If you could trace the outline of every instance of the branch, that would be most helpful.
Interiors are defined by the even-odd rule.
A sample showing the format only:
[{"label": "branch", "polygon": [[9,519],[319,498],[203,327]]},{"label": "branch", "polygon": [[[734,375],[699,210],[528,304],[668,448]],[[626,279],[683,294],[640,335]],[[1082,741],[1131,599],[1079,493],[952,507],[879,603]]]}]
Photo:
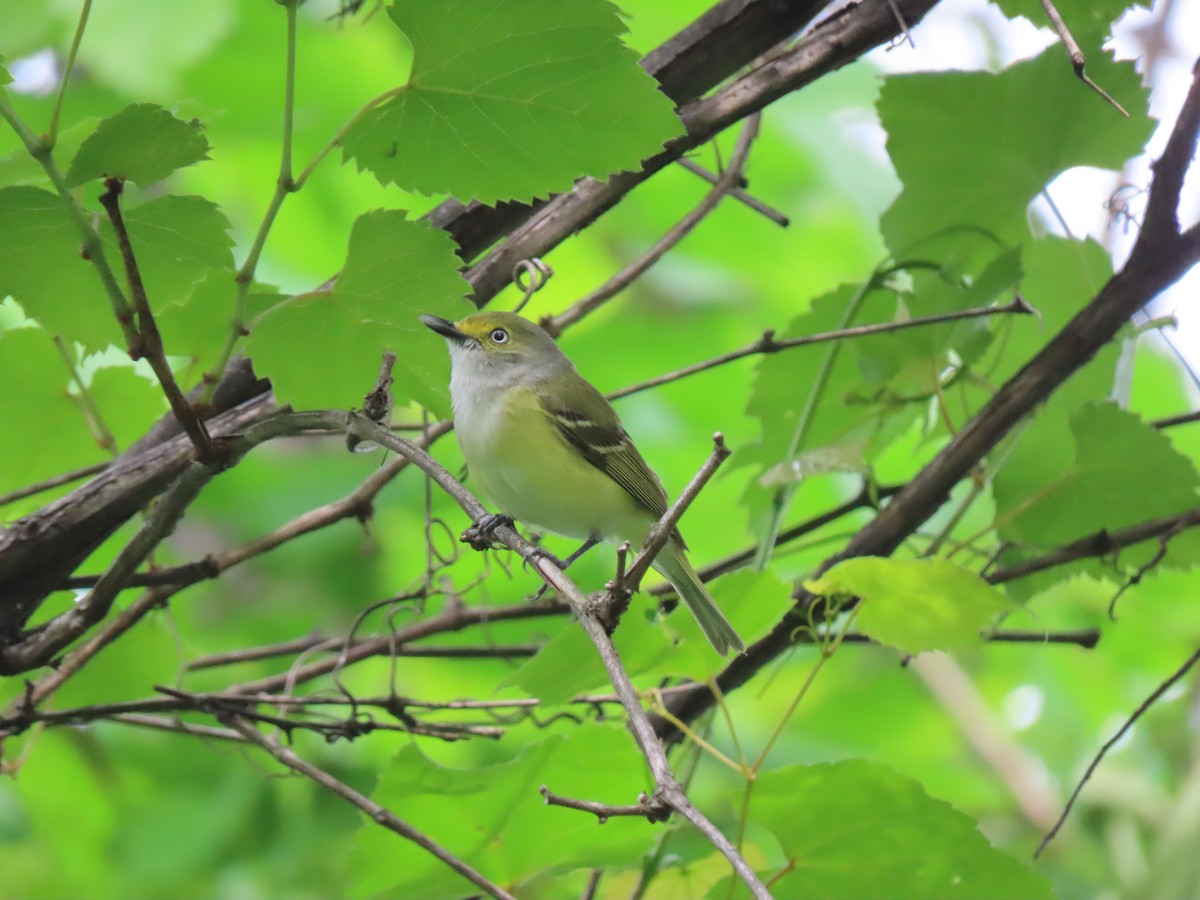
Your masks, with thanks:
[{"label": "branch", "polygon": [[[0,644],[14,639],[29,616],[48,593],[58,587],[75,568],[122,525],[162,493],[186,469],[194,450],[173,414],[167,414],[142,438],[109,463],[95,479],[0,531]],[[216,394],[210,428],[216,433],[232,433],[276,414],[279,408],[243,360]]]},{"label": "branch", "polygon": [[[888,505],[850,541],[844,550],[824,561],[817,571],[822,572],[843,559],[867,555],[888,556],[945,502],[951,489],[977,466],[1000,440],[1118,333],[1131,316],[1200,260],[1200,240],[1188,245],[1179,232],[1177,209],[1180,190],[1200,132],[1200,60],[1192,84],[1162,156],[1155,164],[1145,223],[1123,269],[1114,275],[1093,299],[1018,372],[986,404]],[[820,601],[801,588],[795,593],[796,605],[771,632],[728,665],[716,681],[725,695],[739,687],[791,645],[794,631],[806,625],[817,611],[811,607]],[[686,723],[712,706],[713,693],[706,686],[674,699],[667,711]],[[657,733],[677,739],[678,730],[662,717],[656,723]]]},{"label": "branch", "polygon": [[257,745],[284,766],[310,779],[361,810],[377,824],[418,845],[477,886],[487,894],[500,900],[517,900],[513,895],[491,882],[468,864],[461,860],[382,806],[321,769],[302,759],[295,752],[262,734],[259,730],[239,716],[229,716],[226,722],[248,742]]},{"label": "branch", "polygon": [[89,593],[70,609],[40,626],[22,639],[0,648],[0,674],[15,674],[46,664],[56,653],[106,616],[116,596],[136,569],[173,530],[201,489],[227,465],[231,465],[253,447],[276,436],[290,425],[287,417],[276,417],[246,429],[242,434],[224,439],[223,458],[219,464],[193,461],[154,505],[141,528],[123,548]]},{"label": "branch", "polygon": [[[792,0],[786,3],[767,3],[750,0],[722,0],[643,59],[641,66],[659,82],[661,91],[677,105],[696,100],[751,63],[756,57],[789,38],[831,4],[830,0]],[[443,202],[427,216],[433,226],[448,231],[459,246],[460,257],[469,262],[544,207],[544,203],[533,206],[508,201],[490,207],[474,202],[467,207],[453,199]]]},{"label": "branch", "polygon": [[102,462],[57,475],[44,481],[0,495],[0,507],[71,482],[83,479],[99,473],[108,467],[109,462]]},{"label": "branch", "polygon": [[123,190],[123,182],[116,178],[108,178],[104,181],[106,189],[99,199],[109,216],[122,258],[137,317],[136,341],[127,347],[131,360],[145,358],[151,367],[175,415],[194,446],[199,460],[205,463],[215,461],[218,454],[202,422],[179,388],[165,354],[160,334],[151,309],[120,207],[119,198]]},{"label": "branch", "polygon": [[1089,87],[1124,116],[1128,118],[1129,114],[1117,101],[1087,75],[1085,71],[1085,56],[1064,21],[1052,0],[1041,0],[1042,6],[1064,46],[1071,61],[1076,77]]},{"label": "branch", "polygon": [[[744,176],[738,179],[738,186],[728,191],[728,196],[739,201],[751,209],[759,213],[782,228],[790,226],[790,220],[785,214],[750,195],[745,189],[749,185]],[[677,162],[681,167],[714,185],[719,182],[720,176],[711,172],[688,157],[683,157]]]},{"label": "branch", "polygon": [[618,592],[636,592],[642,579],[659,553],[675,531],[678,523],[688,508],[715,473],[717,469],[731,454],[724,442],[723,434],[718,432],[713,435],[713,449],[705,463],[662,517],[649,531],[639,554],[626,571],[615,587]]},{"label": "branch", "polygon": [[[509,283],[513,267],[520,259],[545,256],[548,250],[595,220],[644,180],[727,128],[778,99],[851,62],[899,33],[896,19],[884,3],[862,3],[845,8],[823,20],[788,51],[764,59],[746,75],[707,96],[687,104],[678,111],[687,133],[668,143],[660,153],[645,161],[640,171],[620,173],[603,182],[590,178],[579,179],[572,191],[549,200],[467,272],[476,305],[481,307]],[[907,21],[915,25],[938,0],[905,0],[901,4]],[[430,222],[451,231],[464,249],[484,249],[500,236],[493,234],[487,243],[468,242],[443,218],[433,214]]]},{"label": "branch", "polygon": [[541,785],[539,791],[543,797],[547,806],[559,806],[590,813],[597,816],[598,824],[605,824],[610,817],[644,817],[651,823],[664,822],[669,818],[670,810],[664,803],[643,793],[639,797],[637,805],[610,805],[588,800],[568,798],[553,793],[545,785]]},{"label": "branch", "polygon": [[1057,834],[1066,820],[1083,788],[1107,753],[1151,707],[1164,694],[1185,675],[1200,659],[1200,649],[1197,649],[1184,663],[1180,668],[1157,687],[1134,711],[1121,727],[1100,749],[1087,768],[1067,802],[1059,818],[1042,840],[1033,855],[1034,859],[1038,858],[1048,844]]},{"label": "branch", "polygon": [[539,324],[550,334],[556,337],[561,334],[564,328],[580,320],[626,288],[649,269],[694,229],[735,187],[747,162],[752,145],[758,134],[761,115],[756,114],[748,119],[739,137],[728,167],[715,182],[713,187],[697,206],[678,222],[641,256],[625,267],[600,287],[557,316],[544,317]]},{"label": "branch", "polygon": [[897,321],[856,326],[776,341],[774,331],[767,331],[757,340],[743,347],[615,391],[607,395],[609,401],[618,399],[656,387],[754,355],[769,355],[793,348],[852,338],[869,336],[959,320],[1003,314],[1036,314],[1035,310],[1019,296],[1004,305],[966,309]]},{"label": "branch", "polygon": [[1108,555],[1120,549],[1158,537],[1170,538],[1183,531],[1200,525],[1200,508],[1195,508],[1184,513],[1147,521],[1113,532],[1102,530],[1040,556],[994,570],[984,577],[990,584],[999,584],[1021,578],[1048,569],[1086,558]]},{"label": "branch", "polygon": [[[725,857],[756,898],[770,898],[769,893],[750,865],[724,834],[696,809],[673,775],[663,747],[657,736],[611,640],[595,608],[575,584],[544,554],[540,554],[512,528],[502,525],[492,530],[492,535],[505,546],[521,554],[560,598],[566,601],[596,648],[617,694],[629,718],[631,727],[657,785],[656,796],[694,825]],[[321,427],[333,427],[340,421],[351,435],[378,443],[408,458],[453,498],[476,523],[487,517],[487,510],[448,472],[421,449],[360,415],[324,412]]]}]

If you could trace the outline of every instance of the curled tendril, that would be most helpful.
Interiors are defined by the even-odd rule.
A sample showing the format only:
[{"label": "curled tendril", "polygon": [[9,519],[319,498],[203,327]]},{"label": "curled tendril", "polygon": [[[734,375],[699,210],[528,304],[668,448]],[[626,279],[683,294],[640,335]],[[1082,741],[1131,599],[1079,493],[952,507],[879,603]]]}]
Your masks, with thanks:
[{"label": "curled tendril", "polygon": [[523,297],[512,312],[519,312],[524,308],[535,293],[542,289],[554,273],[553,269],[537,257],[518,261],[513,269],[512,280],[516,287],[523,292]]}]

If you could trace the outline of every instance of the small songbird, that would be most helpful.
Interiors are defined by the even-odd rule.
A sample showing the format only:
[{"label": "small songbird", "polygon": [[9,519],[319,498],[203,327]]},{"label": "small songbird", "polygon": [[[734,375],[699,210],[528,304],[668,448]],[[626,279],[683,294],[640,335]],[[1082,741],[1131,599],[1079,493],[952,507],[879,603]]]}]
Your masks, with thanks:
[{"label": "small songbird", "polygon": [[[422,316],[420,321],[447,340],[452,365],[451,390],[456,434],[471,475],[485,495],[505,513],[533,527],[576,539],[629,541],[636,549],[669,506],[662,484],[637,450],[608,400],[581,376],[543,328],[511,312],[480,312],[455,323],[435,316]],[[673,585],[718,653],[744,650],[744,644],[714,602],[685,556],[685,543],[676,528],[653,564]]]}]

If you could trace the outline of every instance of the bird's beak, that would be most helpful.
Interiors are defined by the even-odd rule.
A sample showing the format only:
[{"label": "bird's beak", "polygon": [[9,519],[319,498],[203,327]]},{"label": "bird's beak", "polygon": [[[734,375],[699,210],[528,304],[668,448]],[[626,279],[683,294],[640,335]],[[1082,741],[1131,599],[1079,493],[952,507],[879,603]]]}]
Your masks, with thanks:
[{"label": "bird's beak", "polygon": [[419,317],[420,321],[433,331],[443,336],[448,340],[458,344],[466,343],[468,336],[459,331],[452,322],[443,318],[429,315],[423,315]]}]

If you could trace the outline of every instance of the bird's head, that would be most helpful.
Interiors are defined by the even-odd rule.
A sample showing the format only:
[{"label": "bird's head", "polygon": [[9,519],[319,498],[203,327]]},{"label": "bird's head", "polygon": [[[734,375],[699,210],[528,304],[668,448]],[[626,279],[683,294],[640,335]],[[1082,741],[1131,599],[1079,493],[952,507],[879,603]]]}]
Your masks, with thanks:
[{"label": "bird's head", "polygon": [[505,373],[505,380],[516,380],[512,377],[519,374],[533,379],[568,363],[549,334],[538,325],[514,313],[495,311],[486,311],[470,315],[456,322],[433,316],[421,316],[420,320],[428,327],[446,339],[455,371],[463,368],[476,372]]}]

